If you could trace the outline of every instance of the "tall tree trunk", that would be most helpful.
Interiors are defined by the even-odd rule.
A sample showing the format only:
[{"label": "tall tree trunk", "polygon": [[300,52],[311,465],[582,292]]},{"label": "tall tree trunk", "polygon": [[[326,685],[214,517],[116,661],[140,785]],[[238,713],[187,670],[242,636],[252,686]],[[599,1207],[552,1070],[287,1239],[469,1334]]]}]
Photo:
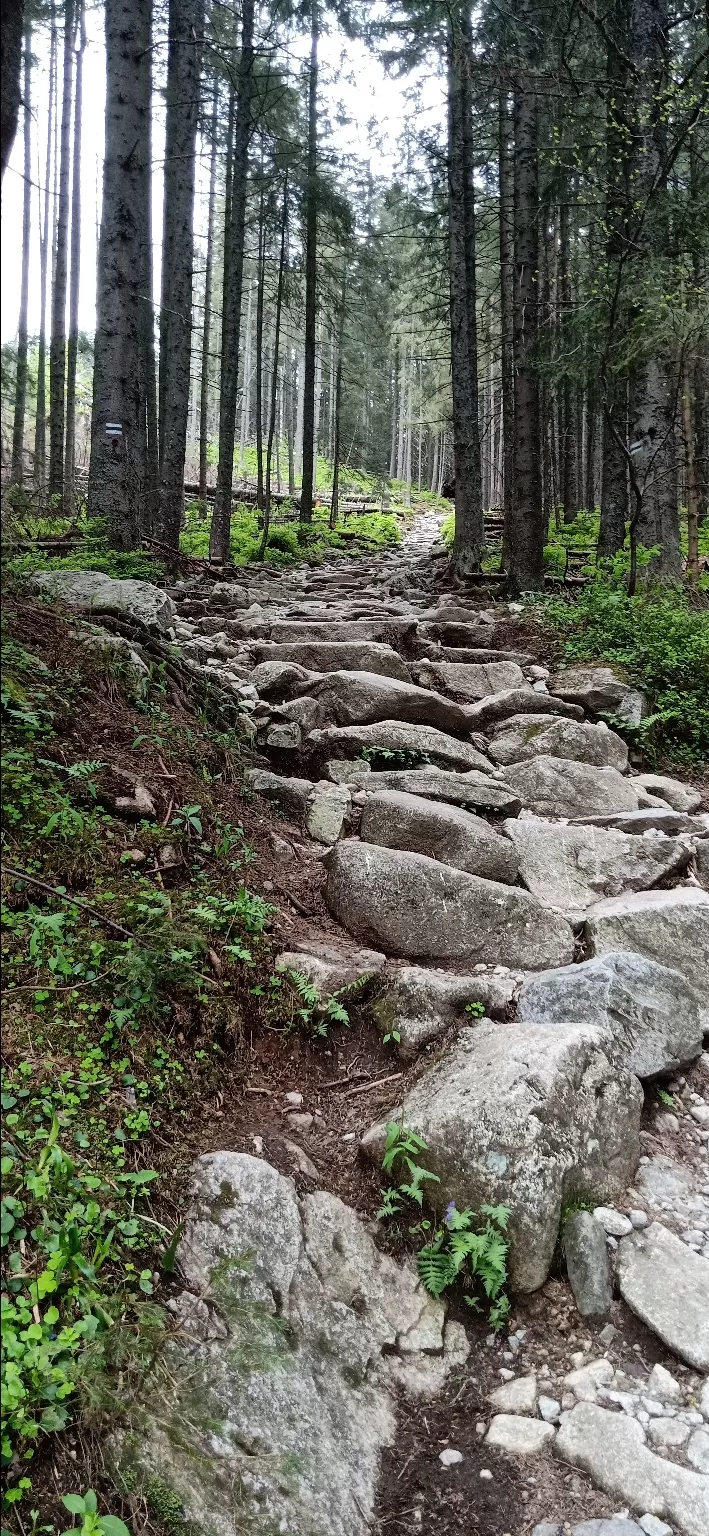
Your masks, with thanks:
[{"label": "tall tree trunk", "polygon": [[262,165],[259,207],[257,278],[256,333],[255,413],[257,470],[257,507],[262,510],[264,506],[263,441],[263,404],[264,320],[265,260],[266,231],[265,226],[265,199],[263,169]]},{"label": "tall tree trunk", "polygon": [[[566,525],[574,522],[578,510],[577,487],[578,452],[575,405],[575,388],[569,365],[565,360],[562,386],[561,441],[561,491],[563,507],[563,520]],[[571,184],[566,178],[562,188],[562,198],[559,210],[559,297],[561,313],[561,335],[563,349],[568,356],[570,347],[568,339],[572,305],[569,228],[569,198],[571,194]]]},{"label": "tall tree trunk", "polygon": [[199,409],[199,491],[200,516],[206,520],[207,510],[208,424],[210,340],[211,336],[213,255],[216,196],[217,144],[217,128],[219,93],[219,80],[214,78],[210,132],[210,166],[203,320]]},{"label": "tall tree trunk", "polygon": [[0,114],[0,174],[3,175],[10,156],[17,128],[21,93],[23,28],[24,22],[24,0],[7,0],[2,9],[0,48],[1,103]]},{"label": "tall tree trunk", "polygon": [[692,385],[693,371],[690,362],[685,369],[683,384],[683,429],[687,490],[687,523],[688,539],[687,572],[690,583],[696,586],[699,570],[698,534],[699,530],[699,510],[698,489],[694,457],[695,433],[693,414]]},{"label": "tall tree trunk", "polygon": [[250,423],[250,407],[253,345],[253,279],[249,278],[246,319],[246,334],[244,352],[242,387],[241,416],[239,457],[239,473],[243,475],[245,471],[247,443],[249,439]]},{"label": "tall tree trunk", "polygon": [[24,447],[27,380],[29,268],[31,219],[31,22],[26,29],[24,38],[23,131],[23,154],[24,176],[20,306],[19,313],[11,471],[11,483],[22,486],[24,477]]},{"label": "tall tree trunk", "polygon": [[239,348],[244,255],[244,234],[254,67],[254,0],[243,0],[238,95],[235,122],[232,180],[228,223],[225,234],[224,283],[222,315],[220,394],[219,457],[213,518],[210,533],[210,559],[225,562],[229,555],[236,416],[239,370]]},{"label": "tall tree trunk", "polygon": [[72,519],[76,513],[75,484],[76,428],[76,386],[78,351],[81,240],[81,147],[83,100],[83,61],[86,39],[84,0],[79,0],[79,46],[77,51],[74,108],[74,135],[72,181],[70,269],[69,296],[69,327],[67,351],[66,420],[64,476],[64,515]]},{"label": "tall tree trunk", "polygon": [[333,530],[337,524],[339,512],[339,491],[341,448],[342,408],[342,385],[347,282],[347,266],[344,262],[338,321],[337,349],[334,399],[334,420],[332,478],[332,495],[330,515],[330,526]]},{"label": "tall tree trunk", "polygon": [[64,477],[65,380],[66,358],[66,313],[68,262],[73,54],[75,23],[75,0],[65,0],[64,21],[62,109],[61,118],[59,174],[59,196],[57,212],[57,238],[52,293],[50,351],[49,480],[49,496],[62,498]]},{"label": "tall tree trunk", "polygon": [[540,385],[535,359],[538,331],[539,229],[539,180],[537,138],[538,104],[533,80],[524,73],[515,82],[513,118],[514,136],[514,278],[513,301],[514,417],[514,487],[507,552],[510,591],[516,593],[543,588],[544,519],[543,514],[540,457]]},{"label": "tall tree trunk", "polygon": [[295,497],[296,490],[295,471],[295,431],[296,427],[297,365],[296,355],[294,353],[286,369],[287,385],[288,481],[288,494],[291,499]]},{"label": "tall tree trunk", "polygon": [[270,522],[271,500],[271,482],[272,462],[277,413],[277,388],[283,290],[287,242],[288,214],[288,173],[286,170],[284,181],[276,302],[274,322],[273,349],[273,361],[267,443],[263,529],[259,558],[263,561],[267,547]]},{"label": "tall tree trunk", "polygon": [[169,0],[163,231],[161,285],[159,377],[159,515],[160,541],[169,548],[177,551],[184,504],[184,472],[189,404],[193,301],[193,230],[196,140],[199,116],[201,35],[203,23],[203,0]]},{"label": "tall tree trunk", "polygon": [[136,549],[139,540],[146,482],[146,407],[145,280],[146,191],[150,183],[150,74],[152,5],[149,0],[106,0],[106,124],[102,214],[98,261],[97,305],[89,494],[90,511],[107,519],[110,545],[121,550]]},{"label": "tall tree trunk", "polygon": [[312,523],[315,482],[315,388],[316,354],[317,264],[317,102],[319,25],[318,0],[311,0],[311,40],[308,111],[308,137],[305,203],[305,302],[304,359],[303,447],[300,518],[302,526]]},{"label": "tall tree trunk", "polygon": [[457,7],[450,15],[448,39],[448,207],[451,353],[455,490],[455,534],[450,560],[457,575],[465,577],[478,570],[484,549],[480,441],[478,406],[474,197],[470,79],[471,59],[468,11]]},{"label": "tall tree trunk", "polygon": [[499,166],[499,236],[502,424],[502,502],[504,514],[503,568],[508,570],[508,548],[511,526],[514,489],[514,383],[513,326],[514,227],[513,170],[511,144],[512,126],[507,91],[501,90],[499,98],[498,110]]},{"label": "tall tree trunk", "polygon": [[37,401],[35,434],[35,481],[38,493],[43,493],[46,480],[46,328],[47,286],[50,246],[50,194],[52,145],[52,125],[56,84],[57,46],[57,33],[54,0],[51,1],[51,17],[48,104],[43,209],[40,201],[40,324],[38,346]]}]

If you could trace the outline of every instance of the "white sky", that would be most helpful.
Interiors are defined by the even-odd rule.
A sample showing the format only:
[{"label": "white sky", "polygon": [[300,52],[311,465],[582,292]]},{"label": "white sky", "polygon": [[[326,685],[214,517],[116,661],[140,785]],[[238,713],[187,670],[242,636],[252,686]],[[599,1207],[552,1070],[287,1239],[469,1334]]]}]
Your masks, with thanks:
[{"label": "white sky", "polygon": [[[423,72],[402,81],[387,75],[380,61],[359,41],[352,42],[335,29],[321,39],[321,101],[332,120],[334,149],[370,162],[373,175],[393,175],[400,167],[400,140],[408,123],[416,133],[442,120],[442,84],[434,75]],[[87,46],[84,58],[84,97],[82,147],[82,238],[79,328],[92,333],[95,327],[95,278],[104,135],[105,77],[102,7],[87,10]],[[22,108],[17,134],[2,186],[0,337],[3,342],[15,339],[19,307],[23,182]],[[47,123],[49,44],[47,28],[34,41],[33,51],[39,63],[33,71],[32,180],[32,222],[29,312],[29,335],[39,330],[39,188],[44,186]],[[163,126],[161,98],[154,97],[153,147],[154,165],[153,192],[154,285],[158,294],[161,239]],[[197,175],[196,229],[202,226],[208,178],[204,165]],[[307,56],[309,38],[298,37],[291,45],[291,59]],[[406,91],[415,91],[415,100],[407,99]],[[338,123],[343,108],[346,121]]]}]

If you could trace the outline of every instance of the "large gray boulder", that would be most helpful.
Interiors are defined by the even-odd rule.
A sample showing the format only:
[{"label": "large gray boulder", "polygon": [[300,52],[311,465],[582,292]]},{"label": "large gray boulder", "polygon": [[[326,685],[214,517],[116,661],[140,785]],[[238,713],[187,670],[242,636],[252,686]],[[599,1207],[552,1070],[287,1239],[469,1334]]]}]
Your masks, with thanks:
[{"label": "large gray boulder", "polygon": [[517,796],[503,784],[492,778],[489,772],[484,773],[474,769],[467,772],[455,772],[423,764],[421,768],[371,773],[365,784],[366,791],[391,789],[437,801],[503,815],[515,815],[520,808],[520,802]]},{"label": "large gray boulder", "polygon": [[279,643],[269,646],[264,659],[294,663],[313,672],[326,674],[336,671],[352,671],[391,677],[410,684],[410,677],[408,668],[399,655],[391,646],[367,640],[353,641],[332,639]]},{"label": "large gray boulder", "polygon": [[467,1022],[464,1011],[467,1003],[482,1003],[487,1017],[504,1019],[520,984],[513,974],[458,974],[416,966],[405,966],[398,970],[387,973],[382,979],[381,988],[370,1004],[370,1011],[383,1035],[398,1035],[397,1052],[404,1060],[415,1056],[421,1048],[456,1023]]},{"label": "large gray boulder", "polygon": [[562,1234],[563,1247],[567,1271],[577,1308],[581,1316],[600,1316],[609,1312],[612,1298],[612,1288],[605,1230],[589,1211],[582,1209],[575,1212],[565,1223]]},{"label": "large gray boulder", "polygon": [[666,802],[673,810],[683,813],[697,812],[702,806],[702,796],[699,791],[668,776],[649,773],[635,775],[635,783],[655,798]]},{"label": "large gray boulder", "polygon": [[560,759],[568,759],[601,767],[611,766],[622,773],[626,770],[628,762],[628,749],[626,743],[602,722],[594,724],[544,716],[537,722],[534,716],[523,715],[514,717],[496,731],[488,751],[493,760],[503,766],[541,756],[550,756]]},{"label": "large gray boulder", "polygon": [[271,638],[274,643],[335,642],[360,643],[364,641],[383,641],[392,644],[414,634],[416,629],[416,618],[386,615],[356,620],[276,620],[271,627]]},{"label": "large gray boulder", "polygon": [[336,726],[310,732],[308,739],[310,747],[328,756],[339,750],[346,754],[358,753],[364,749],[413,754],[455,769],[473,769],[492,775],[492,765],[486,757],[467,741],[461,741],[431,726],[410,723],[396,719],[384,719],[372,725]]},{"label": "large gray boulder", "polygon": [[[298,1532],[300,1536],[364,1536],[371,1528],[381,1448],[393,1442],[395,1427],[394,1378],[406,1387],[409,1369],[434,1364],[439,1386],[446,1375],[447,1335],[459,1325],[444,1326],[445,1310],[421,1289],[412,1260],[400,1266],[378,1250],[355,1212],[324,1190],[299,1201],[292,1183],[264,1161],[232,1152],[215,1152],[198,1159],[178,1258],[189,1289],[178,1299],[181,1330],[169,1351],[170,1367],[146,1404],[135,1433],[124,1436],[117,1460],[140,1491],[156,1476],[181,1501],[186,1522],[216,1536],[269,1536],[276,1531]],[[191,1303],[194,1325],[187,1328]]]},{"label": "large gray boulder", "polygon": [[574,666],[559,672],[548,683],[550,693],[566,701],[580,705],[587,712],[593,714],[608,714],[616,716],[628,724],[637,725],[648,712],[647,701],[642,691],[623,681],[608,666]]},{"label": "large gray boulder", "polygon": [[509,819],[504,824],[504,831],[514,845],[519,861],[519,872],[524,885],[545,904],[560,912],[573,924],[582,921],[588,908],[600,899],[652,886],[668,875],[683,870],[691,856],[691,843],[652,832],[643,837],[629,838],[621,832],[586,826],[569,826],[523,819]]},{"label": "large gray boulder", "polygon": [[704,1372],[709,1372],[709,1260],[694,1253],[682,1241],[659,1222],[652,1222],[649,1226],[621,1239],[618,1256],[618,1277],[622,1296],[634,1312],[677,1354],[689,1364]]},{"label": "large gray boulder", "polygon": [[390,720],[397,720],[436,728],[446,732],[467,732],[467,721],[463,707],[432,692],[398,680],[361,671],[343,671],[330,672],[317,680],[309,690],[309,695],[319,702],[327,719],[340,726],[363,725]]},{"label": "large gray boulder", "polygon": [[469,730],[482,730],[497,722],[523,713],[556,714],[573,719],[583,719],[583,710],[578,706],[552,697],[548,694],[537,693],[531,688],[517,688],[501,691],[466,707]]},{"label": "large gray boulder", "polygon": [[651,1451],[645,1443],[645,1433],[641,1424],[623,1413],[614,1412],[590,1402],[581,1402],[563,1416],[553,1448],[564,1464],[576,1467],[589,1475],[594,1484],[620,1503],[628,1505],[635,1511],[666,1518],[685,1536],[705,1536],[709,1526],[709,1479]]},{"label": "large gray boulder", "polygon": [[627,835],[640,836],[649,830],[661,831],[670,836],[676,836],[682,833],[701,835],[705,835],[705,827],[697,827],[697,819],[668,808],[644,808],[580,816],[571,818],[572,824],[577,822],[581,824],[613,829],[621,831]]},{"label": "large gray boulder", "polygon": [[133,619],[152,630],[164,632],[173,625],[176,611],[174,603],[165,591],[147,582],[136,580],[116,580],[100,572],[67,570],[36,572],[31,581],[49,595],[74,608],[116,615]]},{"label": "large gray boulder", "polygon": [[362,813],[360,835],[363,841],[389,848],[403,849],[423,854],[459,869],[493,880],[514,884],[518,873],[518,859],[508,840],[498,834],[482,819],[456,806],[393,790],[379,790],[369,797]]},{"label": "large gray boulder", "polygon": [[[452,1048],[418,1080],[391,1119],[403,1114],[404,1121],[426,1140],[425,1165],[439,1176],[440,1184],[427,1183],[426,1196],[441,1210],[453,1199],[459,1209],[504,1204],[510,1208],[510,1275],[515,1290],[532,1291],[544,1283],[553,1257],[564,1198],[569,1191],[613,1199],[625,1188],[637,1163],[642,1092],[638,1081],[615,1061],[612,1039],[599,1029],[572,1023],[553,1031],[539,1025],[482,1021],[476,1027],[462,1030]],[[364,1138],[365,1149],[378,1161],[386,1128],[377,1124]]]},{"label": "large gray boulder", "polygon": [[276,660],[266,660],[254,668],[249,675],[249,682],[255,687],[262,698],[279,702],[289,699],[301,689],[302,685],[307,684],[311,675],[303,666]]},{"label": "large gray boulder", "polygon": [[541,816],[575,818],[595,814],[638,809],[638,796],[631,780],[622,776],[615,768],[601,768],[551,756],[541,756],[528,761],[510,765],[499,771],[500,775],[518,794],[524,806]]},{"label": "large gray boulder", "polygon": [[251,790],[278,806],[288,815],[298,820],[306,815],[316,786],[311,781],[294,777],[281,776],[266,770],[253,769],[246,772],[246,783]]},{"label": "large gray boulder", "polygon": [[613,950],[631,950],[683,974],[698,992],[701,1006],[709,1011],[709,893],[695,887],[679,887],[671,890],[636,892],[602,901],[587,910],[586,933],[592,954],[597,955]]},{"label": "large gray boulder", "polygon": [[464,663],[429,661],[418,665],[418,680],[421,686],[438,690],[463,703],[471,702],[506,689],[524,689],[528,686],[520,667],[515,662],[503,661],[469,665]]},{"label": "large gray boulder", "polygon": [[326,902],[331,913],[350,933],[393,956],[439,961],[499,963],[534,970],[568,962],[573,956],[573,932],[563,919],[541,907],[533,896],[519,889],[462,872],[420,854],[389,849],[347,839],[336,845],[326,860],[327,871]]},{"label": "large gray boulder", "polygon": [[554,1027],[563,1027],[568,1020],[576,1020],[607,1029],[615,1038],[624,1066],[643,1079],[671,1069],[700,1055],[702,1048],[702,1024],[698,996],[682,974],[641,955],[630,952],[607,953],[581,964],[548,971],[525,979],[517,1004],[518,1019]]}]

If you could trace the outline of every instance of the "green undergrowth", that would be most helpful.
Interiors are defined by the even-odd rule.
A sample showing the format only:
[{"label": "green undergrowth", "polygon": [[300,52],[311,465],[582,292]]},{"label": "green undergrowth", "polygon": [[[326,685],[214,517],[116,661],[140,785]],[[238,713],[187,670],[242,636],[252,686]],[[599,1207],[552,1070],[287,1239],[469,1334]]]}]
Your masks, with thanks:
[{"label": "green undergrowth", "polygon": [[430,1149],[424,1138],[401,1120],[388,1122],[381,1168],[391,1181],[384,1191],[377,1219],[401,1221],[412,1208],[421,1213],[413,1225],[408,1226],[408,1237],[425,1238],[415,1253],[420,1280],[428,1293],[437,1298],[452,1286],[460,1286],[464,1300],[471,1309],[478,1311],[484,1306],[491,1328],[498,1330],[511,1310],[507,1293],[509,1242],[507,1232],[509,1207],[482,1205],[479,1212],[458,1210],[453,1200],[447,1205],[442,1221],[437,1222],[423,1215],[426,1189],[440,1182],[438,1175],[426,1167],[425,1158]]},{"label": "green undergrowth", "polygon": [[[642,581],[635,596],[627,597],[627,558],[624,553],[612,562],[605,562],[571,602],[560,596],[544,601],[543,618],[564,641],[564,655],[567,662],[596,661],[615,664],[626,679],[647,691],[650,712],[638,727],[629,728],[610,715],[607,721],[644,752],[649,763],[665,760],[683,764],[706,764],[709,757],[709,609],[702,594],[693,594],[680,585],[663,586]],[[647,566],[650,553],[640,551],[641,566]]]},{"label": "green undergrowth", "polygon": [[[286,502],[274,512],[265,553],[266,563],[287,567],[305,559],[317,563],[337,551],[353,556],[373,553],[382,548],[397,546],[401,540],[401,518],[392,512],[377,512],[341,517],[335,530],[330,530],[327,510],[316,508],[312,523],[305,537],[296,520],[279,521],[290,512],[290,503]],[[241,506],[232,515],[230,552],[232,561],[237,567],[258,560],[262,536],[257,511]],[[179,541],[182,552],[193,557],[207,558],[209,551],[209,522],[203,519],[197,502],[187,507],[185,527]]]},{"label": "green undergrowth", "polygon": [[[177,1217],[162,1196],[162,1180],[195,1103],[217,1092],[225,1067],[240,1051],[247,1020],[279,1016],[268,990],[272,906],[251,887],[254,853],[239,819],[244,763],[239,736],[214,732],[197,713],[177,717],[160,690],[132,698],[113,656],[73,644],[70,624],[12,582],[5,592],[3,646],[2,952],[4,1013],[2,1268],[3,1311],[2,1432],[5,1519],[17,1532],[32,1530],[35,1467],[45,1465],[52,1439],[73,1425],[100,1426],[127,1413],[163,1348],[170,1318],[160,1303],[161,1278],[173,1268]],[[126,817],[116,812],[111,767],[128,761],[153,787],[155,814]]]}]

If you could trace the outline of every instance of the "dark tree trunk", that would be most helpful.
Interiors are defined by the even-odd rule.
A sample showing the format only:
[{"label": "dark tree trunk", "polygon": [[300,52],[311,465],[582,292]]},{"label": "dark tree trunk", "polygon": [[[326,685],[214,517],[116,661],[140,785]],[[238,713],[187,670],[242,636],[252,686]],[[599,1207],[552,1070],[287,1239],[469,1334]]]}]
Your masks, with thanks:
[{"label": "dark tree trunk", "polygon": [[342,385],[347,279],[347,267],[345,263],[343,274],[338,323],[337,354],[334,394],[334,418],[332,476],[332,494],[329,524],[331,529],[335,528],[338,520],[339,504],[339,482],[340,474]]},{"label": "dark tree trunk", "polygon": [[[578,510],[577,487],[578,452],[574,381],[568,363],[565,360],[562,391],[561,440],[561,494],[563,506],[563,522],[568,525],[574,521]],[[568,182],[562,189],[562,199],[559,211],[559,291],[562,345],[567,355],[570,350],[568,335],[572,307],[569,238],[569,206],[570,186]]]},{"label": "dark tree trunk", "polygon": [[623,547],[629,513],[627,444],[628,440],[627,378],[611,366],[612,331],[617,326],[619,330],[618,298],[622,285],[622,265],[626,255],[628,208],[628,146],[631,130],[627,107],[628,73],[628,0],[619,0],[608,16],[609,42],[607,56],[608,99],[606,113],[606,280],[609,296],[609,339],[602,367],[602,441],[601,508],[598,554],[602,558],[610,558]]},{"label": "dark tree trunk", "polygon": [[65,381],[66,358],[66,303],[67,297],[70,184],[73,48],[75,25],[75,0],[65,0],[63,58],[63,85],[60,139],[59,194],[57,212],[57,232],[51,308],[49,446],[49,496],[62,498],[64,481]]},{"label": "dark tree trunk", "polygon": [[184,473],[189,403],[192,330],[193,228],[196,139],[199,115],[201,38],[204,12],[203,0],[170,0],[166,104],[166,133],[160,323],[159,384],[159,523],[161,543],[177,551],[184,506]]},{"label": "dark tree trunk", "polygon": [[270,526],[272,462],[277,415],[277,392],[283,288],[286,257],[288,218],[288,172],[286,171],[284,182],[279,259],[273,343],[273,359],[267,444],[263,530],[259,558],[264,559]]},{"label": "dark tree trunk", "polygon": [[467,12],[456,10],[450,14],[448,38],[448,213],[452,391],[455,488],[455,533],[451,558],[456,574],[464,577],[479,569],[484,549],[477,360],[477,332],[475,302],[475,228],[470,77],[471,55]]},{"label": "dark tree trunk", "polygon": [[254,24],[254,0],[243,0],[242,15],[241,49],[228,220],[225,229],[224,285],[222,307],[219,439],[219,457],[214,509],[210,534],[210,558],[224,563],[229,557],[236,414],[239,372],[239,349],[244,250],[244,234],[254,66],[253,28]]},{"label": "dark tree trunk", "polygon": [[507,568],[506,554],[514,486],[514,424],[513,298],[514,244],[513,171],[510,148],[511,124],[507,92],[501,90],[499,100],[498,134],[499,138],[499,224],[502,429],[502,459],[503,505],[505,525],[503,565]]},{"label": "dark tree trunk", "polygon": [[307,170],[305,200],[305,295],[303,441],[300,514],[300,524],[310,524],[312,520],[316,472],[315,410],[316,335],[317,281],[317,102],[319,25],[318,0],[311,0],[311,44],[309,86]]},{"label": "dark tree trunk", "polygon": [[295,468],[295,444],[297,400],[297,358],[294,353],[287,370],[288,384],[287,388],[288,454],[288,493],[290,498],[294,498],[296,493]]},{"label": "dark tree trunk", "polygon": [[136,549],[141,531],[146,480],[146,407],[149,390],[146,378],[146,267],[146,196],[150,183],[150,73],[152,8],[149,0],[106,0],[106,58],[107,72],[106,127],[102,216],[99,247],[89,503],[94,515],[107,517],[109,541],[115,549]]},{"label": "dark tree trunk", "polygon": [[23,127],[24,171],[21,284],[16,371],[16,380],[12,445],[11,482],[21,486],[24,478],[24,445],[27,381],[29,268],[31,220],[31,26],[27,26],[24,41],[24,120]]},{"label": "dark tree trunk", "polygon": [[537,136],[537,101],[533,82],[524,75],[515,83],[513,119],[514,133],[514,279],[513,302],[514,412],[514,488],[507,553],[509,586],[511,593],[542,589],[544,532],[540,456],[540,385],[535,356],[538,331],[539,232],[539,183]]},{"label": "dark tree trunk", "polygon": [[217,144],[217,129],[219,90],[218,78],[214,79],[211,124],[210,170],[207,233],[201,363],[199,419],[199,497],[201,516],[206,519],[208,447],[209,368],[212,301],[212,283],[216,194]]},{"label": "dark tree trunk", "polygon": [[256,349],[255,394],[257,476],[257,507],[262,510],[264,506],[263,444],[263,352],[265,277],[265,247],[266,241],[265,218],[265,197],[262,165],[259,208],[257,275],[256,335],[255,339]]},{"label": "dark tree trunk", "polygon": [[64,478],[64,514],[72,519],[75,515],[76,387],[78,348],[81,239],[81,148],[83,97],[83,60],[86,43],[85,14],[83,0],[79,0],[79,47],[77,52],[74,106],[74,135],[72,181],[71,231],[69,297],[69,327],[67,352],[66,423]]},{"label": "dark tree trunk", "polygon": [[22,50],[24,7],[23,0],[5,0],[1,14],[1,55],[0,162],[2,176],[7,165],[16,133],[21,94]]},{"label": "dark tree trunk", "polygon": [[46,479],[46,328],[47,284],[50,246],[50,194],[52,139],[51,129],[54,107],[54,96],[56,84],[57,34],[54,4],[52,0],[51,19],[47,129],[47,141],[44,178],[44,200],[40,233],[40,325],[38,343],[37,403],[35,433],[35,481],[38,492],[43,493]]}]

